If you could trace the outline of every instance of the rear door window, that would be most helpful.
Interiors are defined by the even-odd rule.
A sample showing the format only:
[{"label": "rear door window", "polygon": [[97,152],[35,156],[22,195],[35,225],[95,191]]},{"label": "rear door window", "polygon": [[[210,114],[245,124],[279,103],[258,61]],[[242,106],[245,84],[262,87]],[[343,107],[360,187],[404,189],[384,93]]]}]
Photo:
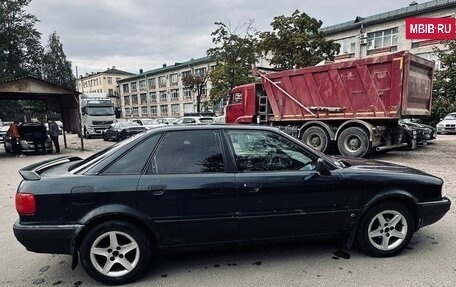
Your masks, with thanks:
[{"label": "rear door window", "polygon": [[194,131],[183,131],[169,132],[165,135],[153,157],[148,173],[165,174],[181,174],[225,172],[225,165],[221,147],[219,132],[214,130],[196,130]]}]

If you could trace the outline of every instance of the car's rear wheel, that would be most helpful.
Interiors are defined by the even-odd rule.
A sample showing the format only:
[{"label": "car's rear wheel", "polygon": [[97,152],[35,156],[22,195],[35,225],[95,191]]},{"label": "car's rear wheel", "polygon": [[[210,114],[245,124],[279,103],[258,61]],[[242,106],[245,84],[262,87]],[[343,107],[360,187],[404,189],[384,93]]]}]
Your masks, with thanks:
[{"label": "car's rear wheel", "polygon": [[402,204],[390,202],[392,203],[383,203],[373,207],[362,218],[358,231],[358,241],[361,249],[373,256],[378,257],[387,257],[396,255],[402,251],[407,246],[410,241],[415,229],[413,216],[408,208]]},{"label": "car's rear wheel", "polygon": [[133,281],[143,274],[146,270],[148,266],[150,255],[150,243],[145,234],[137,226],[121,221],[109,221],[94,227],[85,235],[81,243],[80,249],[81,263],[88,274],[96,280],[106,284],[122,284]]}]

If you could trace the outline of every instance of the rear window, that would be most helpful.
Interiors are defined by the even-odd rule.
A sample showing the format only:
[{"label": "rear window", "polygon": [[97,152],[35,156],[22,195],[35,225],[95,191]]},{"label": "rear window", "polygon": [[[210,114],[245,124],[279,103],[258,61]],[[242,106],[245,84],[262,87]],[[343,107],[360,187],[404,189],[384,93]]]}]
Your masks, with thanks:
[{"label": "rear window", "polygon": [[199,118],[199,121],[202,123],[211,123],[213,122],[213,118],[208,118],[210,117],[206,118],[202,117],[203,118]]}]

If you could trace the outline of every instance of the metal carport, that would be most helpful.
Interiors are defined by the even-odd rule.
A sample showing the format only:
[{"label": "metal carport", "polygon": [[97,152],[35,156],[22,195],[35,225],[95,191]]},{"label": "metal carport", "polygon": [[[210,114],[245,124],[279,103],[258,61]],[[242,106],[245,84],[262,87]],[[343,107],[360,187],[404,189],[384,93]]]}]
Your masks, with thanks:
[{"label": "metal carport", "polygon": [[[81,130],[81,125],[79,101],[79,92],[67,89],[55,84],[33,77],[28,76],[21,78],[3,82],[0,83],[0,101],[5,100],[40,100],[46,102],[46,110],[61,114],[61,116],[64,127],[63,135],[65,148],[67,148],[67,144],[65,131],[69,131],[80,134]],[[83,150],[83,140],[81,136],[81,150]]]}]

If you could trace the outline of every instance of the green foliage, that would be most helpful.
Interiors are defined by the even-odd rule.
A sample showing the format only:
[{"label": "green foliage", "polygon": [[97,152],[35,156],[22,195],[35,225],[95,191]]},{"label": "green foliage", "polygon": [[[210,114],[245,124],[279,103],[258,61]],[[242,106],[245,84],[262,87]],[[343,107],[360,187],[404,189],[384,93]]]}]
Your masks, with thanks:
[{"label": "green foliage", "polygon": [[43,79],[71,90],[75,90],[75,82],[76,80],[72,72],[71,62],[67,61],[66,56],[64,52],[62,42],[61,44],[60,39],[56,32],[53,32],[49,37],[48,45],[46,47],[43,58],[43,65],[42,69],[43,75]]},{"label": "green foliage", "polygon": [[334,60],[335,55],[339,52],[340,45],[330,40],[326,40],[324,34],[319,30],[323,22],[311,17],[305,13],[300,13],[300,10],[295,10],[290,17],[282,16],[275,17],[271,25],[274,32],[264,32],[260,33],[260,47],[266,54],[270,53],[272,55],[271,64],[278,68],[287,69],[297,68],[315,65],[323,60]]},{"label": "green foliage", "polygon": [[28,75],[38,77],[40,76],[40,69],[43,48],[40,44],[40,33],[33,27],[38,20],[35,16],[25,12],[25,7],[29,4],[31,0],[1,0],[0,6],[0,81],[10,80]]},{"label": "green foliage", "polygon": [[434,125],[447,114],[451,112],[456,112],[456,40],[444,42],[447,49],[435,49],[436,52],[441,62],[443,69],[436,71],[433,86],[433,94],[432,109],[430,123]]},{"label": "green foliage", "polygon": [[201,102],[202,90],[205,85],[206,85],[208,77],[207,73],[199,75],[192,73],[190,73],[182,78],[182,82],[185,88],[186,87],[191,89],[198,94],[196,94],[197,104],[197,112],[201,112]]},{"label": "green foliage", "polygon": [[255,81],[255,79],[252,75],[252,67],[256,64],[257,46],[257,41],[254,35],[252,25],[253,21],[232,30],[227,24],[220,22],[216,22],[217,29],[211,34],[213,37],[212,41],[216,47],[208,49],[207,54],[210,57],[216,62],[216,66],[212,70],[209,75],[211,81],[212,87],[210,91],[210,102],[214,104],[225,98],[233,87]]}]

